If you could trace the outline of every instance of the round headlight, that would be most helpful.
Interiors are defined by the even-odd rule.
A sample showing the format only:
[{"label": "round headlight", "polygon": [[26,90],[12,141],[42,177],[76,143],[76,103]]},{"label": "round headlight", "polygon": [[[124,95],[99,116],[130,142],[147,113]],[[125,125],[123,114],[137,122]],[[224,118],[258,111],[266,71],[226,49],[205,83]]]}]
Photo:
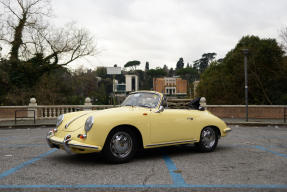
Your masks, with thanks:
[{"label": "round headlight", "polygon": [[62,122],[64,118],[64,115],[62,114],[59,116],[58,117],[56,123],[56,127],[58,127]]},{"label": "round headlight", "polygon": [[95,117],[91,116],[89,117],[88,117],[85,123],[85,129],[86,133],[91,129],[94,123],[94,118]]}]

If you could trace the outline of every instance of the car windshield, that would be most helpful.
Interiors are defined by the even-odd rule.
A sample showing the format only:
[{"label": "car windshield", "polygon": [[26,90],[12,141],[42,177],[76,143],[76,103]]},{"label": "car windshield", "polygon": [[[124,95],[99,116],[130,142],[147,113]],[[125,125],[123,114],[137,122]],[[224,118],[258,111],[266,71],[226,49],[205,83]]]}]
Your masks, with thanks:
[{"label": "car windshield", "polygon": [[124,101],[121,106],[136,106],[149,108],[153,108],[157,107],[158,104],[160,99],[160,96],[156,94],[152,93],[134,93],[130,95],[129,95]]}]

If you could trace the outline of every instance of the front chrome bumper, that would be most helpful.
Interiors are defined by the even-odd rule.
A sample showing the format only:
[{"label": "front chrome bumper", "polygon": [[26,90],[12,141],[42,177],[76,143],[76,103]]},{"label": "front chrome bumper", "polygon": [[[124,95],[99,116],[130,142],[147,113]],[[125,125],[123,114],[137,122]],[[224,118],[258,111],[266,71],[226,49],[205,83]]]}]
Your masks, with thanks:
[{"label": "front chrome bumper", "polygon": [[96,146],[84,144],[80,142],[73,140],[72,140],[70,135],[66,135],[68,136],[65,136],[64,140],[60,140],[60,138],[53,136],[48,136],[47,135],[46,140],[48,144],[51,148],[60,148],[64,149],[67,153],[71,153],[69,154],[75,153],[76,150],[84,152],[84,151],[95,152],[99,152],[101,151],[101,147],[100,146]]}]

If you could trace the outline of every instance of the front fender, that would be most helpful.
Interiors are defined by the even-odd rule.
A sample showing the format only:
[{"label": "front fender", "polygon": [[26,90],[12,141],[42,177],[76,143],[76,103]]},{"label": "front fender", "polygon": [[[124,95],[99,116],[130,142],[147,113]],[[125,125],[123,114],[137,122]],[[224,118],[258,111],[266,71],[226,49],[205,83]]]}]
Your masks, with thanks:
[{"label": "front fender", "polygon": [[210,112],[206,110],[205,112],[204,110],[204,115],[201,116],[200,120],[202,123],[202,128],[209,126],[214,126],[218,128],[220,132],[221,136],[225,136],[228,131],[224,131],[228,129],[229,129],[224,121],[211,113]]},{"label": "front fender", "polygon": [[110,132],[116,127],[124,125],[129,125],[137,128],[140,133],[141,133],[143,142],[144,145],[148,143],[149,143],[150,128],[148,115],[142,115],[143,111],[139,113],[135,112],[121,114],[111,117],[110,116],[106,114],[100,115],[99,114],[95,116],[95,120],[94,124],[92,128],[87,134],[86,143],[95,145],[103,147],[105,143],[107,137]]}]

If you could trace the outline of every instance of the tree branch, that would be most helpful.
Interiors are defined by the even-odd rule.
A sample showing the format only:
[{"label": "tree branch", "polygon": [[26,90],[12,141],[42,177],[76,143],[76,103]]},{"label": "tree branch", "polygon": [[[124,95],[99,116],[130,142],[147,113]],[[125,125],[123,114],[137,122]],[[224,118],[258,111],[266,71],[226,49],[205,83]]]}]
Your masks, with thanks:
[{"label": "tree branch", "polygon": [[2,1],[0,1],[0,3],[4,5],[5,8],[6,6],[7,10],[8,8],[11,13],[13,13],[20,21],[21,17],[19,16],[18,15],[15,11],[14,13],[14,11],[11,7],[10,5],[10,1],[9,0],[9,5],[6,4]]}]

